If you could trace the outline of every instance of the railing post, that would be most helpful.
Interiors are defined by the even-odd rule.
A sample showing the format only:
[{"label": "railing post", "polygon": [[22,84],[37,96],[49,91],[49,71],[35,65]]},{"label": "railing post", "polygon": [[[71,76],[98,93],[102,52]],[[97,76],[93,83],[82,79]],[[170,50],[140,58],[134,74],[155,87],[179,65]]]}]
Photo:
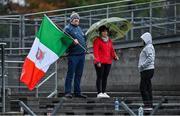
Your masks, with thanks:
[{"label": "railing post", "polygon": [[23,101],[19,101],[19,105],[29,114],[33,116],[38,116],[26,105]]},{"label": "railing post", "polygon": [[25,35],[25,18],[23,14],[22,16],[22,37],[21,35],[22,39],[22,46],[24,49],[25,45],[25,39],[24,41],[25,37],[24,39]]},{"label": "railing post", "polygon": [[[145,25],[144,21],[144,18],[142,16],[141,21],[141,26],[144,26]],[[141,29],[141,36],[144,32],[144,29]]]},{"label": "railing post", "polygon": [[155,109],[154,107],[150,114],[150,116],[153,116],[155,112],[159,111],[158,110],[162,105],[164,103],[168,101],[167,99],[163,97],[160,101],[155,107]]},{"label": "railing post", "polygon": [[178,33],[176,31],[177,26],[176,23],[177,19],[176,21],[177,15],[177,11],[176,2],[175,0],[174,11],[174,16],[175,20],[173,21],[175,21],[174,26],[174,34]]},{"label": "railing post", "polygon": [[20,49],[22,46],[24,49],[24,43],[25,29],[24,16],[25,15],[20,15],[20,21],[19,28],[19,32],[20,38],[19,45]]},{"label": "railing post", "polygon": [[36,19],[34,19],[35,23],[35,34],[38,30],[38,20]]},{"label": "railing post", "polygon": [[[22,25],[21,27],[22,23],[22,17],[23,16],[19,15],[19,40],[18,45],[19,43],[18,47],[21,48],[21,42],[22,36],[21,31],[22,33],[21,29],[22,31]],[[19,53],[20,55],[20,50]]]},{"label": "railing post", "polygon": [[[10,32],[9,36],[10,40],[10,48],[12,48],[13,39],[12,36],[12,21],[10,21],[10,27],[9,28]],[[12,50],[10,50],[10,54],[12,54]]]},{"label": "railing post", "polygon": [[64,28],[67,24],[67,11],[65,9],[64,18]]},{"label": "railing post", "polygon": [[53,110],[51,115],[54,116],[55,116],[58,111],[62,106],[64,101],[63,97],[62,99],[60,99],[59,103],[55,106],[54,110]]},{"label": "railing post", "polygon": [[1,70],[2,84],[1,92],[2,102],[2,113],[5,113],[6,109],[5,108],[5,93],[6,95],[5,90],[5,82],[4,69],[4,57],[5,55],[4,50],[4,46],[7,44],[5,43],[0,43],[1,49]]},{"label": "railing post", "polygon": [[38,97],[39,91],[37,86],[35,95],[38,99],[39,95]]},{"label": "railing post", "polygon": [[109,18],[109,5],[107,5],[106,12],[106,18]]},{"label": "railing post", "polygon": [[121,101],[121,105],[124,109],[126,111],[131,115],[133,116],[137,116],[136,115],[127,105],[124,101]]},{"label": "railing post", "polygon": [[91,11],[90,9],[89,20],[89,28],[91,26],[92,22],[92,16]]},{"label": "railing post", "polygon": [[55,73],[56,71],[55,78],[55,90],[57,93],[56,94],[56,98],[57,96],[58,92],[57,88],[58,90],[58,84],[57,71],[58,73],[57,65],[57,61],[55,64]]},{"label": "railing post", "polygon": [[[134,13],[132,8],[131,13],[131,22],[133,25],[134,19]],[[131,40],[133,40],[134,32],[133,28],[132,26],[131,33]]]},{"label": "railing post", "polygon": [[152,35],[152,2],[150,0],[150,6],[149,4],[150,10],[149,8],[150,12],[149,10],[150,14],[149,13],[150,16],[150,20],[149,24],[150,26],[149,31]]}]

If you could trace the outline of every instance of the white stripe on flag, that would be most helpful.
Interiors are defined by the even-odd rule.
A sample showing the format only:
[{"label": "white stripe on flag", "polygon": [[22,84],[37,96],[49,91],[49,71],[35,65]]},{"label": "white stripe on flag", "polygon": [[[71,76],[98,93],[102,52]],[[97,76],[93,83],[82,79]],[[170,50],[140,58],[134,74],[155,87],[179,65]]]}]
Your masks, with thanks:
[{"label": "white stripe on flag", "polygon": [[[33,45],[27,57],[32,61],[35,63],[36,67],[40,69],[45,72],[48,70],[49,66],[59,58],[56,54],[40,42],[38,38],[36,37],[34,41]],[[40,57],[37,53],[39,49],[40,53]]]}]

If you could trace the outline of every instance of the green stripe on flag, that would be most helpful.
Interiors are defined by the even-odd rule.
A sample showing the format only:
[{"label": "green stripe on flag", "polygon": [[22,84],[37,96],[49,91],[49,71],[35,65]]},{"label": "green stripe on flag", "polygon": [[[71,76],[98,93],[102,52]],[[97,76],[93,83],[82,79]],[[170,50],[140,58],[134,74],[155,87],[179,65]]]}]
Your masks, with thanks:
[{"label": "green stripe on flag", "polygon": [[39,30],[36,36],[39,38],[41,43],[43,44],[51,50],[60,57],[62,55],[63,55],[67,48],[72,44],[73,40],[65,34],[59,29],[57,27],[47,16],[44,16],[44,17]]}]

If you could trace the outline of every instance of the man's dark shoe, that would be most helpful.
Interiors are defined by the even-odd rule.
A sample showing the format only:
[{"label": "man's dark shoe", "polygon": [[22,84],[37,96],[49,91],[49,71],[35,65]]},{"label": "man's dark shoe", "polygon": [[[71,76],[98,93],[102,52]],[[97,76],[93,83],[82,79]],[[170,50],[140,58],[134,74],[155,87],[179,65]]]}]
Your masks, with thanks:
[{"label": "man's dark shoe", "polygon": [[87,99],[86,98],[88,97],[86,95],[80,94],[75,94],[74,97],[81,98]]},{"label": "man's dark shoe", "polygon": [[67,98],[72,98],[72,96],[69,92],[67,95],[66,93],[64,97]]}]

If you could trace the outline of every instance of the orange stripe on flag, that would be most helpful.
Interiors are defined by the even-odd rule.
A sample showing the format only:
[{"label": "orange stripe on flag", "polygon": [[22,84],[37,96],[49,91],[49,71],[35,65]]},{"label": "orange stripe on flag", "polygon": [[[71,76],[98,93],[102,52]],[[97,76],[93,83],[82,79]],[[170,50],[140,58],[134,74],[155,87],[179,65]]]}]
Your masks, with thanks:
[{"label": "orange stripe on flag", "polygon": [[39,81],[45,74],[44,72],[36,67],[34,61],[33,63],[30,59],[26,58],[24,62],[22,71],[20,79],[20,81],[27,85],[27,86],[29,90],[33,90],[34,89],[36,85]]}]

